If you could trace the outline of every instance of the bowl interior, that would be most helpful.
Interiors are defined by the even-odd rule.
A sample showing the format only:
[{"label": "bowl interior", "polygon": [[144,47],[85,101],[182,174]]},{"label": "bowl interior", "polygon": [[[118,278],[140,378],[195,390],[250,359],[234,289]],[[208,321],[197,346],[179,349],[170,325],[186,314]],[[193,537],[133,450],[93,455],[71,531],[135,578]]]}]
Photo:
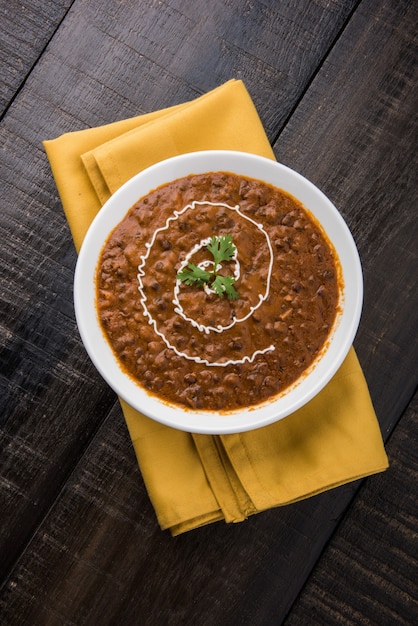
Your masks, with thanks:
[{"label": "bowl interior", "polygon": [[[363,288],[361,266],[356,246],[349,230],[337,209],[319,189],[298,173],[272,160],[250,154],[230,151],[206,151],[181,155],[156,164],[132,178],[115,193],[102,208],[92,223],[83,242],[77,262],[74,285],[74,298],[76,318],[81,337],[88,354],[101,375],[119,396],[141,413],[171,427],[191,432],[214,434],[241,432],[264,426],[287,416],[311,400],[329,381],[341,365],[349,350],[358,327],[362,308]],[[341,311],[338,315],[327,345],[321,356],[301,379],[276,398],[261,405],[229,412],[194,411],[170,405],[149,394],[122,371],[100,327],[95,302],[96,297],[95,276],[98,260],[103,246],[109,234],[138,199],[163,184],[184,176],[213,171],[226,171],[240,175],[262,180],[286,191],[299,200],[320,222],[338,254],[343,277],[343,291],[341,295]]]}]

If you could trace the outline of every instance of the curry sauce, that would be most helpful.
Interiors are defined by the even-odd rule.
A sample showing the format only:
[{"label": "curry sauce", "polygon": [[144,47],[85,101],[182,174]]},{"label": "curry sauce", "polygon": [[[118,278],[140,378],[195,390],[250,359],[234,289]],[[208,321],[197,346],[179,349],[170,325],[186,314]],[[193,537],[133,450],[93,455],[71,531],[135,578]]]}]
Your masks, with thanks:
[{"label": "curry sauce", "polygon": [[[193,409],[219,411],[255,405],[275,396],[297,380],[316,359],[327,340],[338,310],[341,281],[336,253],[317,221],[293,196],[264,182],[225,172],[215,172],[185,177],[158,188],[136,202],[105,243],[97,269],[97,311],[103,331],[122,368],[147,391],[170,403]],[[178,279],[179,270],[189,264],[206,269],[213,263],[205,244],[211,237],[231,235],[237,254],[222,263],[219,271],[222,276],[233,276],[238,297],[231,300],[209,288],[185,283]]]}]

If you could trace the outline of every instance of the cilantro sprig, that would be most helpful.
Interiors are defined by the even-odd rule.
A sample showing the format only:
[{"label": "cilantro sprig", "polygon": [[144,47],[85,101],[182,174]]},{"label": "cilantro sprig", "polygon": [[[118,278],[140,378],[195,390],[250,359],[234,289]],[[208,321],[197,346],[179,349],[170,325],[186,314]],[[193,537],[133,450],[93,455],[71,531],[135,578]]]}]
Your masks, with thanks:
[{"label": "cilantro sprig", "polygon": [[223,261],[231,261],[234,257],[236,253],[236,247],[232,241],[232,235],[215,236],[212,237],[206,248],[213,255],[213,267],[212,271],[208,271],[192,263],[188,263],[186,267],[177,274],[178,279],[188,285],[194,285],[199,288],[207,285],[220,297],[226,295],[229,300],[236,300],[239,296],[234,286],[235,280],[235,276],[225,276],[218,273]]}]

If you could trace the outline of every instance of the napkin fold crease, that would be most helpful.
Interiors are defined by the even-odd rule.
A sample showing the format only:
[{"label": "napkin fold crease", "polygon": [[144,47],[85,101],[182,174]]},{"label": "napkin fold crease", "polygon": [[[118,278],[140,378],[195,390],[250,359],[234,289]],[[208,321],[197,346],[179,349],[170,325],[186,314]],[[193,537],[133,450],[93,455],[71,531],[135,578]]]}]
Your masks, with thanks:
[{"label": "napkin fold crease", "polygon": [[[352,347],[345,361],[335,376],[321,393],[303,408],[275,424],[249,432],[215,436],[178,431],[149,419],[120,400],[125,419],[147,490],[162,529],[169,529],[174,536],[219,520],[239,522],[260,511],[287,504],[386,469],[388,464],[378,423],[355,351]],[[255,107],[243,83],[238,80],[231,80],[193,101],[107,125],[68,133],[43,143],[77,250],[78,252],[91,221],[109,197],[127,180],[150,165],[178,154],[210,149],[224,149],[250,152],[274,159],[274,155]]]}]

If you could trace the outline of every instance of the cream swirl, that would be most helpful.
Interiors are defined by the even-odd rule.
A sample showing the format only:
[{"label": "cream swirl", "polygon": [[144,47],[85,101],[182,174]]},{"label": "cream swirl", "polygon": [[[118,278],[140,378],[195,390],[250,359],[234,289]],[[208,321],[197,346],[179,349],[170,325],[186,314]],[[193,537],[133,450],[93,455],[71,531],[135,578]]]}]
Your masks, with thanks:
[{"label": "cream swirl", "polygon": [[[250,318],[269,296],[272,270],[273,266],[273,251],[270,239],[268,234],[262,225],[241,212],[239,205],[231,206],[225,203],[217,203],[206,201],[193,201],[178,211],[174,211],[172,215],[168,217],[164,225],[154,231],[150,242],[145,244],[146,253],[140,257],[141,261],[138,267],[138,288],[141,297],[140,301],[145,315],[148,319],[148,323],[153,326],[154,331],[164,342],[168,348],[172,350],[180,357],[209,366],[228,366],[253,361],[258,354],[263,354],[275,349],[274,344],[255,351],[238,359],[228,359],[224,361],[210,361],[206,358],[190,354],[178,349],[158,327],[157,322],[149,311],[143,281],[146,274],[146,263],[158,236],[161,232],[169,230],[171,223],[187,212],[206,205],[220,208],[235,212],[242,218],[253,224],[265,237],[269,254],[268,271],[264,293],[258,293],[255,299],[255,304],[249,307],[249,311],[240,317],[234,317],[233,321],[226,325],[220,324],[216,326],[202,324],[186,314],[179,300],[181,282],[177,277],[174,284],[172,304],[174,305],[174,312],[200,332],[207,334],[212,333],[221,333],[231,329],[235,324],[244,322]],[[179,272],[186,267],[194,255],[209,243],[210,237],[201,240],[191,248],[181,263]],[[234,263],[234,276],[237,281],[240,275],[239,250],[237,249],[233,259]],[[208,267],[211,261],[203,261],[198,264],[202,267]]]}]

